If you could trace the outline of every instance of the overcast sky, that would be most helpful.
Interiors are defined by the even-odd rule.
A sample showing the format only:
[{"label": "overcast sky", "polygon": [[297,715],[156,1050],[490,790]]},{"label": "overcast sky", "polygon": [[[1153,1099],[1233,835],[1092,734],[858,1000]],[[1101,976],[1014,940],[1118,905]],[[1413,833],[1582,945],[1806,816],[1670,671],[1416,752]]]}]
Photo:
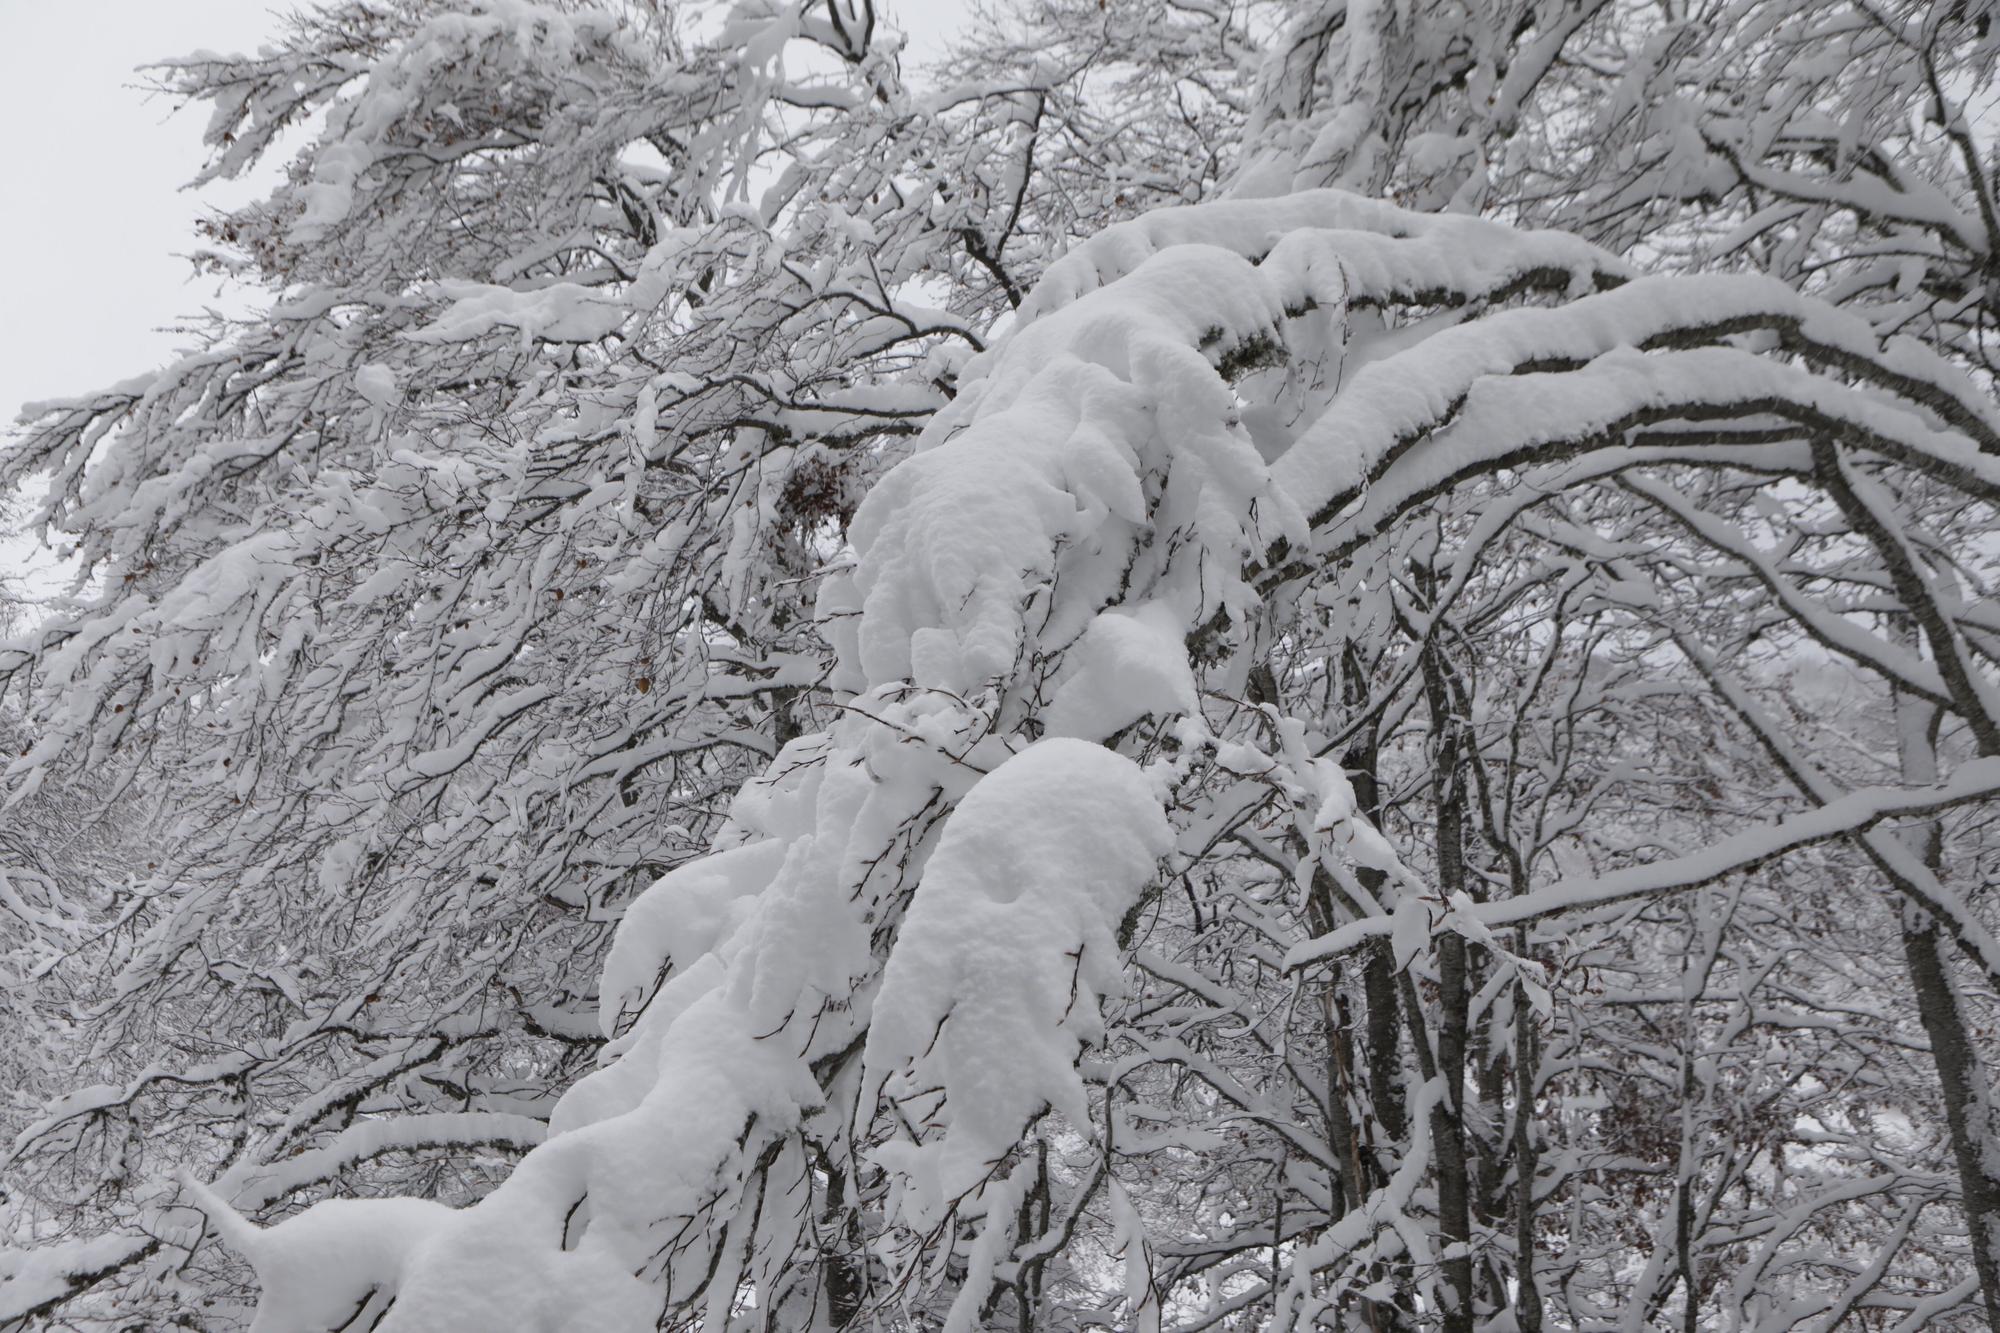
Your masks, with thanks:
[{"label": "overcast sky", "polygon": [[199,135],[207,117],[198,108],[170,118],[171,103],[141,90],[136,65],[198,49],[253,49],[271,29],[270,0],[0,0],[0,126],[0,252],[9,257],[4,299],[0,297],[0,417],[11,421],[22,401],[78,393],[151,368],[167,358],[176,342],[161,327],[216,300],[216,281],[191,281],[185,259],[199,207],[195,196],[179,189],[203,161]]}]

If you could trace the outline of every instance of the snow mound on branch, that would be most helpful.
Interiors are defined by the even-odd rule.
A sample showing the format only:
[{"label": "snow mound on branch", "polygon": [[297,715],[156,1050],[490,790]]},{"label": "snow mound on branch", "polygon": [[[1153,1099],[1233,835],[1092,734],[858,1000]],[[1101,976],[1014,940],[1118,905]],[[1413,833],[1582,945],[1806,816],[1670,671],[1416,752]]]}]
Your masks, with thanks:
[{"label": "snow mound on branch", "polygon": [[747,900],[768,885],[783,859],[784,845],[771,840],[716,853],[665,875],[628,907],[605,964],[600,985],[600,1024],[607,1038],[617,1037],[621,1018],[645,1007],[666,968],[687,969],[730,934]]},{"label": "snow mound on branch", "polygon": [[365,1291],[364,1303],[376,1304],[375,1291],[393,1290],[451,1214],[442,1204],[420,1199],[330,1199],[275,1227],[261,1230],[245,1222],[230,1205],[197,1184],[190,1187],[210,1221],[253,1266],[267,1294],[259,1305],[253,1333],[325,1327],[344,1315],[355,1314],[355,1290]]},{"label": "snow mound on branch", "polygon": [[472,339],[499,327],[517,328],[524,339],[582,343],[598,340],[617,330],[631,314],[625,299],[577,283],[558,283],[526,293],[506,286],[459,280],[445,280],[434,284],[434,294],[451,302],[432,324],[406,335],[415,342],[454,342]]},{"label": "snow mound on branch", "polygon": [[1061,684],[1043,719],[1046,735],[1104,740],[1150,714],[1163,717],[1198,712],[1195,681],[1185,648],[1185,630],[1171,608],[1157,602],[1130,608],[1113,607],[1097,616],[1069,656],[1074,672]]},{"label": "snow mound on branch", "polygon": [[1493,290],[1534,275],[1564,274],[1572,294],[1631,276],[1633,270],[1594,245],[1557,231],[1520,231],[1474,217],[1418,213],[1332,188],[1274,198],[1225,200],[1157,210],[1101,231],[1050,265],[1019,313],[1024,322],[1038,320],[1131,273],[1154,256],[1186,246],[1220,247],[1258,264],[1301,242],[1349,267],[1350,288],[1339,295],[1356,304],[1375,303],[1391,295],[1433,291],[1446,301]]},{"label": "snow mound on branch", "polygon": [[354,373],[354,382],[357,392],[374,407],[386,409],[395,406],[401,401],[402,395],[393,370],[387,366],[376,362],[357,367]]},{"label": "snow mound on branch", "polygon": [[19,1327],[31,1311],[63,1296],[88,1275],[102,1272],[143,1252],[151,1242],[147,1236],[113,1232],[90,1237],[32,1247],[0,1249],[0,1319],[9,1327]]},{"label": "snow mound on branch", "polygon": [[1159,253],[1110,288],[1019,329],[1003,348],[975,359],[957,401],[928,427],[917,452],[889,472],[864,500],[849,531],[859,559],[851,573],[826,583],[820,609],[840,659],[834,684],[857,693],[895,679],[963,696],[1012,674],[1028,654],[1064,648],[1084,633],[1094,615],[1129,590],[1154,588],[1188,631],[1221,609],[1248,606],[1255,598],[1242,581],[1243,561],[1281,535],[1304,540],[1302,517],[1272,487],[1264,463],[1240,422],[1232,391],[1212,362],[1237,346],[1276,337],[1292,287],[1219,246],[1185,245]]},{"label": "snow mound on branch", "polygon": [[901,1100],[945,1090],[932,1121],[945,1127],[938,1142],[885,1144],[877,1158],[914,1179],[903,1209],[912,1226],[924,1227],[948,1201],[977,1186],[1046,1106],[1081,1125],[1089,1118],[1076,1055],[1103,1038],[1099,997],[1120,990],[1118,927],[1174,841],[1149,778],[1132,761],[1084,740],[1052,739],[1031,746],[973,786],[953,814],[908,912],[882,982],[864,1056],[864,1087]]},{"label": "snow mound on branch", "polygon": [[[1396,354],[1353,368],[1340,394],[1340,409],[1309,424],[1294,447],[1271,466],[1279,486],[1310,513],[1358,491],[1384,461],[1397,455],[1408,442],[1448,424],[1476,391],[1492,392],[1480,382],[1518,379],[1523,366],[1582,367],[1614,352],[1668,346],[1692,330],[1738,325],[1790,331],[1814,344],[1820,359],[1862,362],[1880,355],[1899,380],[1927,397],[1994,427],[1991,405],[1963,391],[1963,378],[1935,357],[1906,344],[1879,355],[1874,334],[1864,322],[1805,297],[1771,278],[1733,274],[1641,278],[1557,307],[1504,310],[1435,334]],[[1548,436],[1573,429],[1572,401],[1551,394],[1552,377],[1543,375],[1528,401],[1512,403],[1499,419],[1512,434],[1524,434],[1538,427]],[[1447,448],[1424,451],[1432,469],[1454,467],[1464,458]],[[1766,375],[1763,359],[1731,355],[1741,374]],[[1566,369],[1561,384],[1581,382]]]},{"label": "snow mound on branch", "polygon": [[[1144,519],[1144,499],[1134,472],[1137,459],[1118,442],[1125,432],[1111,419],[1136,407],[1107,382],[1098,400],[1076,416],[1071,393],[1025,403],[993,422],[1020,441],[1015,449],[995,449],[987,431],[976,431],[904,461],[879,482],[858,513],[850,533],[857,549],[870,558],[856,572],[862,615],[853,664],[860,667],[855,683],[900,679],[961,694],[1007,672],[1020,650],[1024,604],[1051,575],[1061,547],[1077,549],[1082,564],[1117,554]],[[1090,368],[1071,364],[1050,375],[1077,382],[1097,377]]]}]

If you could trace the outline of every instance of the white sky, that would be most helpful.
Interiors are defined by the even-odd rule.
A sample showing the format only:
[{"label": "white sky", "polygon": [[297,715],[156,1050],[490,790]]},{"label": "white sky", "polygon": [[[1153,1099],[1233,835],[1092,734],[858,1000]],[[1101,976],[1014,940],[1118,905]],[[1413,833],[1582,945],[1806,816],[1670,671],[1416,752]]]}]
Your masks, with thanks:
[{"label": "white sky", "polygon": [[195,196],[180,189],[204,160],[199,140],[207,115],[198,108],[170,118],[171,104],[138,88],[138,64],[199,49],[253,49],[273,27],[270,0],[0,0],[0,181],[0,253],[9,257],[0,314],[0,420],[11,421],[23,401],[80,393],[143,371],[167,359],[177,342],[160,328],[217,300],[216,280],[191,281],[188,262],[175,256],[192,248],[192,223],[202,208]]}]

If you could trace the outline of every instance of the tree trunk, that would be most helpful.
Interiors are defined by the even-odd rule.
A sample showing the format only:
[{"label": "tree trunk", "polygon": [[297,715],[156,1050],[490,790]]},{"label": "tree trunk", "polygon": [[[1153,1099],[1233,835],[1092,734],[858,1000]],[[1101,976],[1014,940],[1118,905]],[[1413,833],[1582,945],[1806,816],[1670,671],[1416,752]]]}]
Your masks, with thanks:
[{"label": "tree trunk", "polygon": [[[1441,1235],[1450,1255],[1442,1264],[1447,1294],[1442,1327],[1445,1333],[1472,1333],[1474,1326],[1473,1262],[1470,1255],[1472,1190],[1467,1157],[1463,1109],[1469,1001],[1467,942],[1462,935],[1449,931],[1436,939],[1439,985],[1436,1065],[1446,1093],[1431,1115]],[[1439,894],[1448,899],[1463,890],[1465,879],[1464,823],[1465,809],[1463,726],[1447,684],[1440,652],[1434,643],[1423,650],[1423,675],[1431,715],[1436,813],[1435,844]]]},{"label": "tree trunk", "polygon": [[[1918,1010],[1938,1073],[1976,1271],[1990,1325],[2000,1330],[2000,1181],[1991,1165],[1998,1152],[1987,1070],[1969,1034],[1963,1003],[1939,944],[1940,929],[1934,917],[1906,900],[1903,910],[1902,945]],[[1940,717],[1937,707],[1900,693],[1896,703],[1900,765],[1906,782],[1927,783],[1938,780],[1935,743]],[[1941,826],[1934,819],[1902,831],[1929,870],[1940,873],[1943,859]]]}]

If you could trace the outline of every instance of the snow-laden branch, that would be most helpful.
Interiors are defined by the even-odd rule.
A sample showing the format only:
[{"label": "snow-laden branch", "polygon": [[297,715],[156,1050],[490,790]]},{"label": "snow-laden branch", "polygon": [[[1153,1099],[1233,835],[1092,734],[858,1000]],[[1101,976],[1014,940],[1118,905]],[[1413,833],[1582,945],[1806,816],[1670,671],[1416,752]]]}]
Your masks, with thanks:
[{"label": "snow-laden branch", "polygon": [[[1451,912],[1476,928],[1492,929],[1534,922],[1558,913],[1591,909],[1628,900],[1698,888],[1762,866],[1796,849],[1865,831],[1885,820],[1933,815],[1964,805],[1991,800],[2000,790],[2000,759],[1969,760],[1934,788],[1878,787],[1849,792],[1805,812],[1725,838],[1703,850],[1581,879],[1566,879],[1499,902],[1451,905]],[[1305,967],[1353,950],[1370,939],[1389,936],[1398,924],[1392,918],[1376,917],[1350,922],[1328,935],[1292,950],[1285,959],[1287,968]]]}]

